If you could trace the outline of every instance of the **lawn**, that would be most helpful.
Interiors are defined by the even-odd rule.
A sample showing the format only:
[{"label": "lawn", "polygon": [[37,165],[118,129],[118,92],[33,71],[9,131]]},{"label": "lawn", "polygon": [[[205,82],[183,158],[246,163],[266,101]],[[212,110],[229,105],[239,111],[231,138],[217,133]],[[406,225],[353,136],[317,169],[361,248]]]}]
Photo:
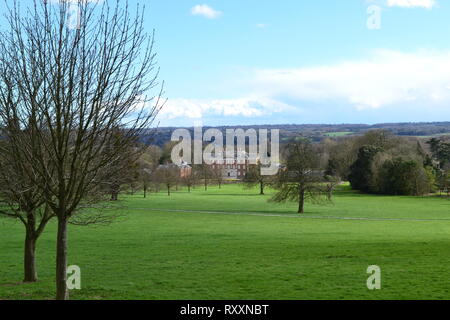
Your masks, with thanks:
[{"label": "lawn", "polygon": [[[199,187],[190,194],[185,191],[174,192],[170,198],[165,193],[151,194],[146,200],[140,195],[122,197],[117,212],[123,214],[112,225],[105,227],[71,227],[69,237],[69,263],[81,266],[83,290],[71,292],[71,299],[450,299],[450,284],[448,278],[450,266],[450,201],[444,198],[432,197],[423,198],[371,196],[356,193],[343,185],[336,194],[334,203],[325,206],[307,205],[305,218],[299,218],[295,212],[296,204],[274,204],[266,201],[270,195],[260,197],[255,190],[243,190],[239,185],[226,185],[220,190],[214,186],[206,192]],[[0,299],[52,299],[54,294],[54,270],[55,224],[51,224],[38,243],[38,265],[40,280],[37,284],[21,284],[23,227],[17,222],[0,218]],[[376,264],[382,269],[382,291],[369,291],[366,286],[367,266]]]}]

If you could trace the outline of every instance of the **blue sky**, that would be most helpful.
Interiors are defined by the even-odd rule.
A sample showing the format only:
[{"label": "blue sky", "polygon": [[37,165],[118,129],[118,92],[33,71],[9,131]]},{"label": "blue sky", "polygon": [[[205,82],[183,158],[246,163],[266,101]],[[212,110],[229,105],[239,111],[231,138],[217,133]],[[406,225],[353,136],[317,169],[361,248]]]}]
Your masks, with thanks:
[{"label": "blue sky", "polygon": [[[450,120],[450,39],[447,34],[450,27],[450,2],[442,0],[397,0],[375,1],[353,0],[340,1],[320,0],[237,0],[171,1],[153,0],[148,2],[148,26],[156,29],[159,60],[169,102],[161,117],[163,125],[188,125],[199,119],[210,125],[227,124],[304,123],[366,123],[404,121],[435,121]],[[381,7],[381,29],[371,30],[366,25],[370,16],[366,11],[371,4]],[[207,16],[208,10],[192,10],[199,5],[220,13]],[[205,12],[196,15],[192,12]]]},{"label": "blue sky", "polygon": [[[188,126],[201,121],[206,125],[225,125],[307,123],[366,123],[389,122],[450,121],[450,36],[450,2],[444,0],[209,0],[146,0],[146,27],[150,30],[155,29],[159,64],[168,102],[159,117],[161,125]],[[380,10],[380,29],[369,29],[366,22],[374,16],[366,11],[375,4]]]}]

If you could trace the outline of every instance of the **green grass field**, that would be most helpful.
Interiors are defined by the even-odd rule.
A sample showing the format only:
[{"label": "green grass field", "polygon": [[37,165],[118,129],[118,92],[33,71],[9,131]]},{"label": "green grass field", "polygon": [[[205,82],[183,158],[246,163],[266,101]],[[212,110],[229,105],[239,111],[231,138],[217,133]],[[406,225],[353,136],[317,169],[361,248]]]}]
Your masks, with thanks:
[{"label": "green grass field", "polygon": [[[304,219],[295,214],[296,204],[274,204],[266,201],[269,196],[258,196],[256,190],[244,190],[238,185],[226,185],[220,190],[214,186],[206,192],[199,188],[190,194],[185,191],[175,192],[169,198],[165,193],[151,194],[146,200],[140,195],[123,197],[116,211],[122,214],[112,225],[104,227],[71,227],[69,237],[69,263],[81,266],[83,290],[71,292],[71,299],[450,299],[449,273],[450,269],[450,200],[437,197],[395,197],[362,195],[349,190],[348,186],[342,186],[336,194],[334,204],[324,206],[308,205]],[[23,227],[17,222],[0,218],[0,299],[52,299],[54,294],[55,224],[51,224],[38,243],[38,266],[40,281],[35,284],[21,284]],[[366,286],[366,270],[369,265],[379,265],[382,271],[382,290],[369,291]]]}]

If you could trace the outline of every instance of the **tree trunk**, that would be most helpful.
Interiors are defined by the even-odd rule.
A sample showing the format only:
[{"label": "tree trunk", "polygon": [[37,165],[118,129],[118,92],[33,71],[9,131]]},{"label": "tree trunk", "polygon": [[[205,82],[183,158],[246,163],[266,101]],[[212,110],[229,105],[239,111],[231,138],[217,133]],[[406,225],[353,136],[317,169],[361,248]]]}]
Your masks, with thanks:
[{"label": "tree trunk", "polygon": [[170,190],[170,186],[167,186],[167,191],[169,197],[171,195]]},{"label": "tree trunk", "polygon": [[69,294],[67,288],[67,225],[68,225],[66,217],[58,216],[58,227],[57,238],[56,277],[56,288],[57,292],[56,297],[57,300],[69,300]]},{"label": "tree trunk", "polygon": [[264,183],[262,182],[260,182],[260,195],[264,195]]},{"label": "tree trunk", "polygon": [[144,193],[144,198],[146,198],[147,192],[147,187],[144,187],[144,191],[143,189]]},{"label": "tree trunk", "polygon": [[28,283],[37,281],[36,256],[35,254],[36,250],[36,243],[37,239],[32,231],[27,228],[26,233],[24,252],[24,282]]},{"label": "tree trunk", "polygon": [[120,191],[120,185],[114,182],[111,187],[111,201],[117,201],[118,199],[118,195]]},{"label": "tree trunk", "polygon": [[305,193],[304,191],[300,191],[299,200],[299,206],[298,213],[303,214],[304,212],[304,207]]},{"label": "tree trunk", "polygon": [[330,201],[332,201],[333,195],[333,187],[329,186],[328,186],[327,195],[327,199]]}]

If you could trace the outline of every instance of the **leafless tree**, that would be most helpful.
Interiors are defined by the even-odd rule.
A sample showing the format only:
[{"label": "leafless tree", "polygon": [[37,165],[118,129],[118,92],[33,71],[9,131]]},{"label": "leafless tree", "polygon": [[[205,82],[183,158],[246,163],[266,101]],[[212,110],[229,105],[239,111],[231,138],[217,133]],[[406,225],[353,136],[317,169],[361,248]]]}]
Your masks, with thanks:
[{"label": "leafless tree", "polygon": [[162,165],[158,167],[153,176],[153,179],[166,187],[168,196],[172,195],[171,194],[171,188],[175,186],[179,180],[180,178],[180,172],[178,166],[174,164],[165,164],[167,165]]},{"label": "leafless tree", "polygon": [[190,193],[193,188],[198,184],[198,180],[196,175],[191,171],[191,173],[189,174],[185,174],[185,175],[181,177],[181,180],[182,184],[188,188],[188,193]]},{"label": "leafless tree", "polygon": [[[98,187],[111,173],[112,166],[119,172],[124,151],[150,125],[163,104],[161,88],[153,98],[147,94],[158,86],[158,70],[155,65],[154,36],[144,30],[143,8],[138,7],[132,14],[127,3],[119,0],[95,2],[85,0],[73,1],[48,1],[34,0],[34,5],[24,10],[18,6],[18,0],[10,0],[7,15],[7,30],[1,31],[0,40],[0,134],[29,167],[27,173],[32,185],[39,190],[45,203],[56,216],[58,221],[56,263],[56,299],[68,299],[67,279],[67,226],[71,218],[90,195],[99,192]],[[67,23],[73,3],[77,6],[79,17],[76,28]],[[123,134],[116,135],[119,127]]]},{"label": "leafless tree", "polygon": [[[25,225],[24,260],[24,282],[36,282],[38,279],[36,261],[36,247],[37,241],[50,220],[54,215],[43,199],[42,194],[38,188],[33,185],[28,177],[29,166],[21,158],[21,154],[14,152],[6,141],[1,141],[1,147],[2,155],[0,158],[2,161],[0,164],[0,196],[3,205],[0,214],[12,218],[20,220]],[[13,157],[8,161],[4,161],[5,157]]]},{"label": "leafless tree", "polygon": [[208,185],[210,181],[213,177],[213,174],[211,166],[205,163],[201,164],[198,164],[193,166],[193,174],[195,174],[197,179],[202,181],[204,186],[204,190],[207,191],[208,189]]},{"label": "leafless tree", "polygon": [[[319,203],[323,201],[324,189],[322,185],[323,179],[323,174],[320,170],[320,163],[318,153],[310,142],[305,140],[287,143],[283,155],[286,166],[286,170],[280,170],[276,180],[273,185],[277,192],[274,195],[271,200],[275,202],[298,201],[298,213],[304,213],[304,206],[306,201],[310,201],[315,203]],[[325,201],[329,199],[325,198]]]},{"label": "leafless tree", "polygon": [[223,167],[220,165],[215,165],[210,167],[211,176],[217,183],[219,187],[220,190],[224,181],[223,171]]},{"label": "leafless tree", "polygon": [[139,172],[140,179],[142,183],[143,197],[146,198],[149,190],[151,186],[151,175],[152,171],[149,168],[145,167],[140,167],[140,174]]},{"label": "leafless tree", "polygon": [[271,185],[274,181],[274,176],[262,175],[261,172],[262,166],[260,162],[258,160],[258,163],[254,165],[250,164],[246,174],[243,181],[244,185],[245,188],[250,189],[251,189],[258,185],[259,189],[260,195],[264,195],[265,193],[265,188]]},{"label": "leafless tree", "polygon": [[[101,182],[101,186],[105,193],[109,192],[111,201],[117,201],[119,194],[122,190],[123,186],[128,186],[131,190],[131,194],[133,194],[133,188],[135,188],[138,181],[140,152],[135,152],[146,148],[136,141],[130,140],[127,146],[118,146],[114,143],[108,146],[107,147],[111,153],[117,153],[116,161],[109,163],[102,169],[105,178]],[[117,130],[116,134],[117,136],[115,140],[120,142],[122,138],[119,136],[124,134],[123,130]]]},{"label": "leafless tree", "polygon": [[142,154],[139,160],[139,179],[141,182],[144,193],[144,198],[146,198],[149,190],[152,184],[152,175],[157,169],[162,152],[158,146],[148,146]]},{"label": "leafless tree", "polygon": [[324,185],[327,197],[328,200],[331,201],[333,200],[333,194],[337,186],[342,183],[341,179],[340,178],[336,176],[327,175],[325,176],[324,177]]}]

